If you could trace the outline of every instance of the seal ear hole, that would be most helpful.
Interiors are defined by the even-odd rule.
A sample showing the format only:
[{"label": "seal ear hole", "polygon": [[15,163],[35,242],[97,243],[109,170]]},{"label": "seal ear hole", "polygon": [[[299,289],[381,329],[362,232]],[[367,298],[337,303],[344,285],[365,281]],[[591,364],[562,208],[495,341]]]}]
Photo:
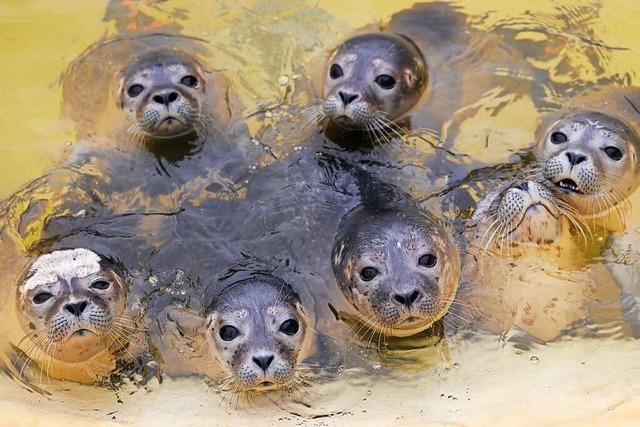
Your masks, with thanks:
[{"label": "seal ear hole", "polygon": [[239,333],[239,331],[236,327],[229,325],[225,325],[220,328],[219,333],[220,338],[224,341],[231,341],[238,337]]},{"label": "seal ear hole", "polygon": [[100,290],[106,290],[110,288],[111,284],[108,282],[104,280],[98,280],[92,283],[91,282],[90,288]]},{"label": "seal ear hole", "polygon": [[138,96],[143,92],[144,88],[145,87],[139,84],[132,84],[127,90],[127,95],[132,98],[134,98]]},{"label": "seal ear hole", "polygon": [[383,74],[378,76],[375,79],[375,83],[382,88],[386,90],[390,90],[391,89],[395,86],[396,82],[395,78],[389,75]]},{"label": "seal ear hole", "polygon": [[337,64],[332,64],[330,67],[329,71],[329,75],[331,79],[337,79],[343,76],[343,69]]},{"label": "seal ear hole", "polygon": [[181,84],[190,88],[195,88],[198,84],[198,80],[195,76],[191,75],[187,75],[183,77],[182,77],[180,81]]},{"label": "seal ear hole", "polygon": [[561,132],[557,131],[559,132],[554,132],[550,135],[550,139],[553,144],[560,144],[565,142],[569,139],[565,133]]},{"label": "seal ear hole", "polygon": [[280,331],[281,332],[287,335],[292,336],[296,334],[299,330],[299,323],[297,320],[293,319],[288,319],[282,323],[279,329]]},{"label": "seal ear hole", "polygon": [[39,292],[32,299],[35,304],[42,304],[54,296],[51,293],[47,292]]},{"label": "seal ear hole", "polygon": [[364,267],[360,272],[360,277],[363,281],[368,282],[374,279],[379,273],[379,272],[376,268],[372,267]]},{"label": "seal ear hole", "polygon": [[609,146],[604,148],[604,152],[606,153],[608,157],[615,161],[618,161],[622,159],[623,155],[622,151],[616,147],[612,146]]},{"label": "seal ear hole", "polygon": [[435,255],[431,254],[425,254],[420,257],[418,261],[418,264],[423,267],[428,268],[434,268],[437,263],[437,258]]}]

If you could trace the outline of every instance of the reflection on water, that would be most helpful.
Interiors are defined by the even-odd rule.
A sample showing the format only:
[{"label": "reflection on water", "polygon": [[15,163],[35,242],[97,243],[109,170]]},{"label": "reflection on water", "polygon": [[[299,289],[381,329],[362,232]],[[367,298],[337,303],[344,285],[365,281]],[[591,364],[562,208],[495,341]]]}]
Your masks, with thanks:
[{"label": "reflection on water", "polygon": [[[5,148],[3,196],[15,194],[2,205],[2,312],[2,355],[6,376],[0,379],[1,407],[11,425],[43,419],[53,423],[106,422],[175,424],[228,423],[240,416],[251,424],[264,423],[265,416],[286,424],[403,423],[450,422],[490,425],[518,422],[533,425],[582,419],[613,410],[612,421],[639,414],[637,327],[636,210],[626,215],[630,231],[618,230],[610,241],[602,230],[584,242],[572,235],[567,245],[534,246],[533,255],[508,252],[483,260],[484,228],[474,241],[463,229],[480,199],[509,181],[522,165],[491,167],[497,163],[531,161],[528,151],[542,116],[565,106],[574,95],[597,84],[636,85],[637,50],[633,20],[640,10],[620,1],[525,6],[511,2],[458,2],[405,12],[413,3],[270,1],[110,1],[82,5],[42,1],[24,6],[0,6],[0,35],[11,58],[1,72],[13,103],[2,109]],[[331,266],[331,250],[340,220],[362,202],[362,189],[353,180],[353,171],[362,168],[393,183],[424,209],[441,216],[462,250],[464,280],[486,281],[494,290],[453,304],[448,317],[410,338],[388,337],[358,316],[341,293]],[[130,286],[126,302],[149,309],[144,327],[152,343],[147,351],[119,357],[116,370],[97,387],[53,380],[46,361],[33,356],[33,342],[25,342],[15,297],[16,287],[38,254],[81,246],[120,261]],[[363,152],[324,139],[307,108],[319,104],[326,51],[354,32],[387,26],[389,30],[410,36],[428,56],[429,88],[410,119],[402,124],[406,145],[393,141]],[[211,347],[216,312],[210,306],[226,289],[256,273],[282,278],[301,299],[293,309],[314,338],[301,352],[297,386],[270,393],[236,393],[219,362],[225,351]],[[167,82],[128,81],[127,67],[157,48],[197,60],[184,66],[205,83],[206,99],[189,105],[199,126],[175,144],[158,144],[123,115],[135,82],[150,90],[165,91]],[[492,320],[476,331],[478,306],[485,315],[516,306],[521,324],[498,324]],[[558,320],[552,308],[562,292],[572,313]],[[503,294],[502,281],[524,283],[511,294]],[[535,317],[553,319],[537,335]],[[196,98],[197,92],[182,88],[176,96]],[[43,48],[41,22],[47,22],[47,49]],[[552,341],[577,320],[581,326]],[[503,303],[503,307],[486,306],[487,299]],[[249,315],[242,327],[256,326]],[[181,73],[173,82],[188,82]],[[287,319],[275,316],[281,328]]]}]

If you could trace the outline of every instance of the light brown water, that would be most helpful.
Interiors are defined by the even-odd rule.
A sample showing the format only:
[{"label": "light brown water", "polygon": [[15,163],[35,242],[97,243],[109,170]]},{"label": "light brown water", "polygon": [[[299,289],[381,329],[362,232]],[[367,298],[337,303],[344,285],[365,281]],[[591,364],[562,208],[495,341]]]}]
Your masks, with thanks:
[{"label": "light brown water", "polygon": [[[0,425],[96,424],[157,425],[241,424],[330,425],[373,424],[518,425],[636,425],[640,415],[640,346],[636,340],[600,339],[568,339],[523,351],[488,334],[472,340],[454,339],[447,347],[411,356],[421,362],[414,369],[379,370],[377,358],[371,357],[371,369],[348,369],[336,379],[312,386],[305,396],[292,400],[274,398],[256,408],[228,401],[198,378],[167,379],[160,385],[153,383],[146,388],[125,387],[118,392],[68,383],[57,384],[48,395],[35,393],[2,376],[0,380]],[[105,18],[108,1],[36,1],[0,3],[0,37],[4,58],[0,73],[0,88],[5,98],[0,107],[0,127],[3,131],[0,177],[0,195],[5,198],[48,169],[63,162],[75,145],[74,123],[61,117],[61,75],[69,63],[99,38],[123,31],[170,25],[210,42],[215,66],[226,73],[248,111],[279,101],[285,90],[283,75],[294,81],[323,50],[360,27],[388,19],[391,14],[411,6],[414,1],[299,1],[293,0],[110,2],[122,5]],[[557,106],[576,89],[601,81],[637,85],[640,62],[637,21],[640,17],[640,6],[621,0],[578,2],[518,2],[504,0],[455,2],[477,28],[498,33],[518,44],[533,67],[548,72],[558,91],[504,100],[489,94],[463,122],[451,148],[486,164],[508,160],[513,152],[530,146],[539,118],[547,108],[533,101],[537,97]],[[3,260],[3,298],[23,271],[25,260]],[[629,222],[640,226],[640,217],[635,208]],[[493,103],[502,101],[505,105],[496,110]],[[249,122],[254,132],[261,123]],[[631,205],[640,206],[637,193]]]}]

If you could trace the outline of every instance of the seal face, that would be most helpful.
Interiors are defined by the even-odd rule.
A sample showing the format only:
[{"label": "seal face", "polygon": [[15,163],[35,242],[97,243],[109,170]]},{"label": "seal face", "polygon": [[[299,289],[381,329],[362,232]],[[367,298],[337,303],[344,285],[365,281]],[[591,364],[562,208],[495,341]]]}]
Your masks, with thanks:
[{"label": "seal face", "polygon": [[476,236],[488,247],[499,248],[505,245],[510,246],[526,243],[540,244],[552,243],[562,232],[561,211],[552,192],[541,184],[529,180],[513,185],[503,191],[494,193],[481,201],[472,219],[477,223],[483,222],[487,227],[478,227],[479,232]]},{"label": "seal face", "polygon": [[581,112],[568,115],[553,123],[538,142],[534,150],[542,175],[549,185],[560,198],[566,201],[584,215],[594,214],[611,208],[628,197],[638,185],[638,178],[640,171],[637,158],[640,147],[640,138],[634,129],[624,122],[614,117],[597,112]]},{"label": "seal face", "polygon": [[415,105],[424,92],[427,82],[426,64],[421,52],[409,39],[398,35],[380,32],[357,35],[343,42],[331,56],[326,66],[322,108],[324,115],[339,126],[371,132],[388,127]]},{"label": "seal face", "polygon": [[460,263],[456,247],[451,239],[430,216],[423,212],[391,208],[369,209],[365,207],[358,207],[347,215],[341,224],[333,246],[332,259],[333,269],[339,285],[345,296],[358,312],[364,322],[385,335],[402,337],[416,334],[428,328],[447,313],[456,293],[460,272]]},{"label": "seal face", "polygon": [[237,391],[258,391],[295,388],[299,386],[301,373],[299,367],[300,363],[306,356],[308,342],[311,334],[299,297],[285,281],[271,276],[260,275],[253,278],[238,282],[225,289],[220,296],[215,299],[207,311],[207,336],[214,354],[222,366],[230,374],[229,385]]},{"label": "seal face", "polygon": [[125,340],[124,316],[126,296],[128,288],[115,265],[91,251],[80,248],[69,250],[61,250],[40,256],[32,265],[25,279],[19,288],[19,308],[24,328],[32,342],[39,350],[36,357],[42,359],[38,354],[43,354],[44,360],[51,358],[66,362],[82,362],[107,349],[117,341]]},{"label": "seal face", "polygon": [[201,118],[206,89],[204,76],[201,68],[194,60],[176,54],[156,53],[142,58],[124,70],[120,91],[120,105],[130,123],[129,133],[139,137],[149,137],[153,139],[171,139],[199,131],[197,127]]}]

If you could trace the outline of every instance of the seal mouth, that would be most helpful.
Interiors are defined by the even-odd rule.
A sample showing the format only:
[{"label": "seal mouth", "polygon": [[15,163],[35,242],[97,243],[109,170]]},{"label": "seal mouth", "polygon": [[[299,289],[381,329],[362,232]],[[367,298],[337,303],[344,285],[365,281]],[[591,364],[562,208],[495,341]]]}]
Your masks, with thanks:
[{"label": "seal mouth", "polygon": [[278,388],[276,384],[273,381],[265,380],[256,385],[254,388],[257,391],[263,391],[272,390]]},{"label": "seal mouth", "polygon": [[184,122],[177,117],[172,115],[169,115],[163,119],[159,122],[158,126],[165,125],[172,125],[177,123],[182,125],[186,125]]},{"label": "seal mouth", "polygon": [[75,337],[82,337],[87,336],[91,334],[94,334],[94,332],[84,328],[81,328],[73,333],[71,336],[72,338]]},{"label": "seal mouth", "polygon": [[557,187],[568,192],[579,194],[584,194],[583,192],[579,190],[577,183],[574,180],[566,178],[554,183],[556,187]]},{"label": "seal mouth", "polygon": [[352,118],[344,114],[335,117],[333,120],[337,123],[341,125],[352,126],[357,123]]},{"label": "seal mouth", "polygon": [[542,208],[548,212],[548,214],[557,219],[559,217],[558,213],[553,212],[553,210],[543,202],[537,202],[533,203],[526,208],[520,220],[517,225],[510,230],[507,234],[507,236],[514,234],[523,223],[526,217],[530,212],[539,208]]}]

